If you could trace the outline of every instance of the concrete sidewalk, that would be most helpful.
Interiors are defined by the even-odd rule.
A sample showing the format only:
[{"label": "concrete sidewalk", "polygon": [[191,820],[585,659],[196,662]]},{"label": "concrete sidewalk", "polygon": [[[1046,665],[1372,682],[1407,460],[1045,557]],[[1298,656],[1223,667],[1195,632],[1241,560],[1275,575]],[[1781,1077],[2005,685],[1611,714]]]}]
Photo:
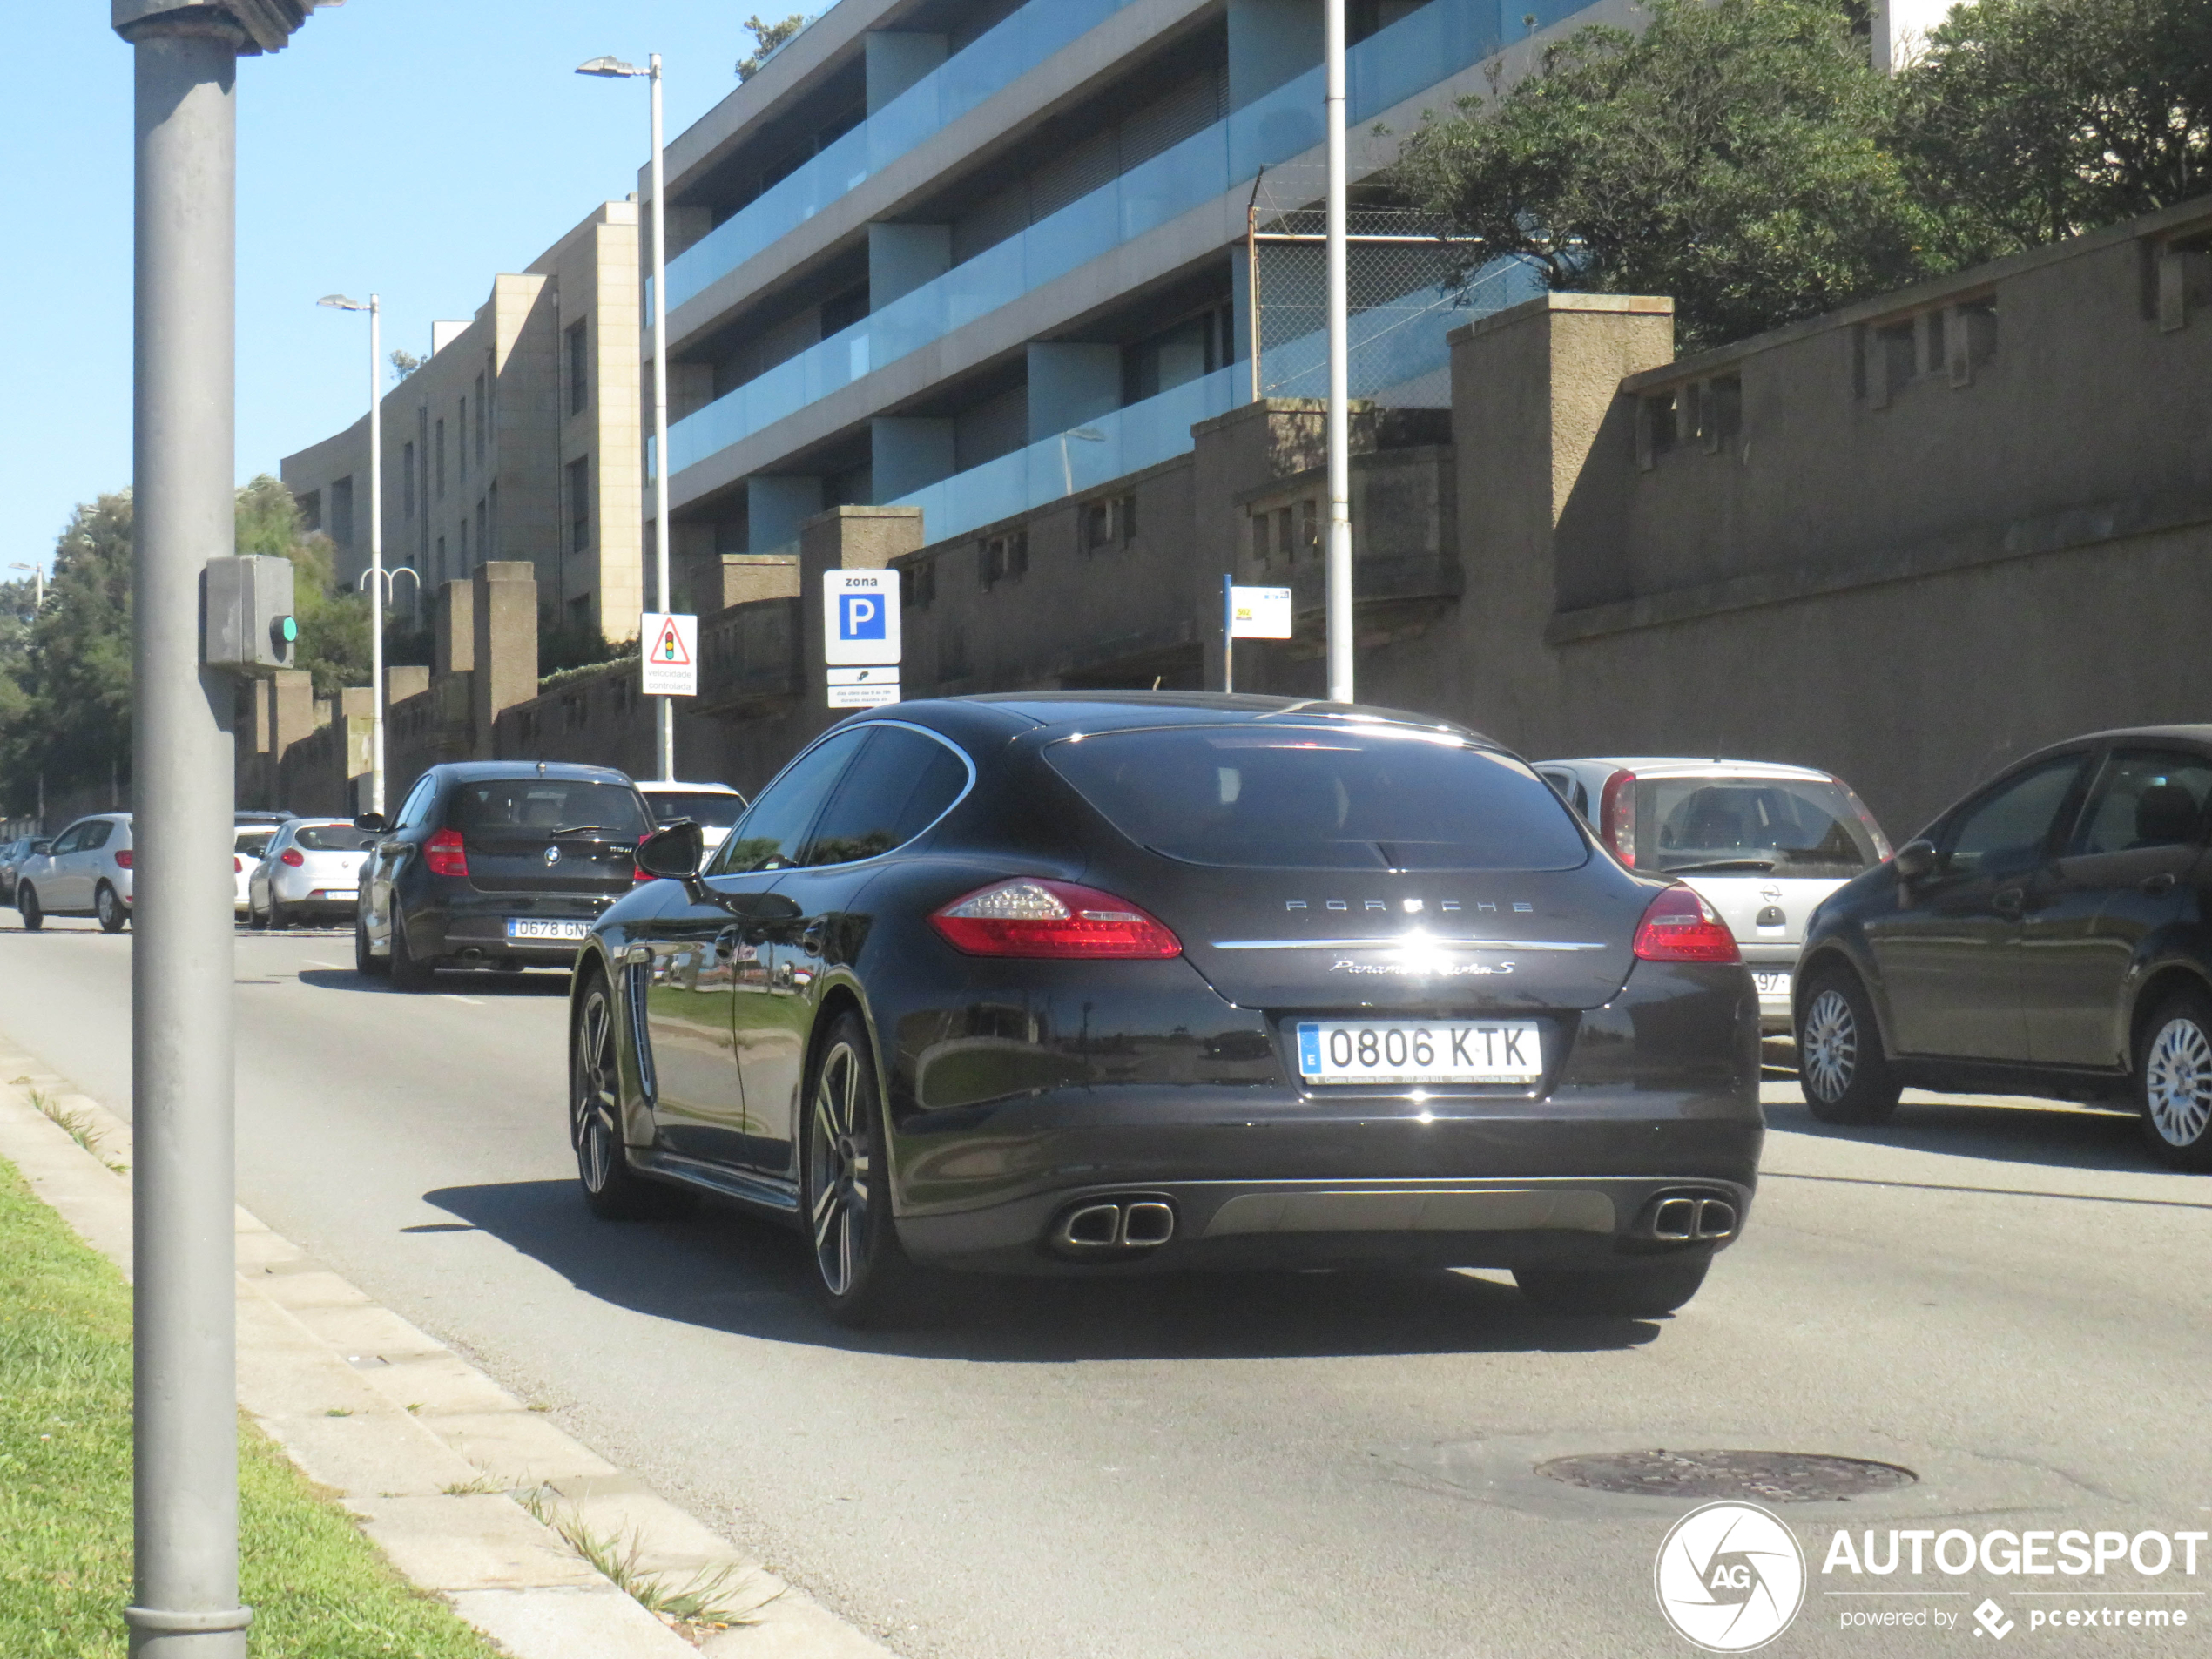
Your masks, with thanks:
[{"label": "concrete sidewalk", "polygon": [[[237,1211],[239,1388],[240,1403],[309,1477],[336,1490],[400,1572],[447,1598],[462,1616],[518,1659],[883,1659],[890,1652],[525,1406],[446,1346],[378,1304],[241,1209]],[[10,1045],[0,1046],[0,1150],[42,1198],[128,1274],[131,1265],[130,1126]],[[724,1629],[657,1616],[584,1555],[586,1548],[625,1581],[672,1593],[698,1588],[732,1621]]]}]

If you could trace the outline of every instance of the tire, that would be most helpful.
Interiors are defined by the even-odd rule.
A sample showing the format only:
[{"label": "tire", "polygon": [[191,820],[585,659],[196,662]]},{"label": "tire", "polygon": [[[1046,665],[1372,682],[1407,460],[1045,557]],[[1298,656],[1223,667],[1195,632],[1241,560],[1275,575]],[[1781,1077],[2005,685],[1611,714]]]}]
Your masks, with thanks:
[{"label": "tire", "polygon": [[892,1215],[881,1090],[865,1022],[850,1008],[832,1022],[808,1073],[799,1135],[802,1150],[801,1216],[817,1291],[831,1318],[844,1325],[860,1327],[891,1325],[914,1313],[923,1285],[922,1276],[905,1255]]},{"label": "tire", "polygon": [[102,932],[112,934],[122,932],[128,923],[129,913],[111,885],[103,880],[96,889],[94,906],[95,915]]},{"label": "tire", "polygon": [[291,927],[291,920],[280,901],[272,894],[264,924],[269,930],[283,930]]},{"label": "tire", "polygon": [[270,918],[267,913],[253,907],[249,900],[247,922],[249,928],[257,931],[265,931],[270,927]]},{"label": "tire", "polygon": [[2134,1086],[2145,1142],[2155,1156],[2173,1167],[2194,1170],[2212,1169],[2212,996],[2194,988],[2164,999],[2143,1027],[2135,1058]]},{"label": "tire", "polygon": [[35,890],[29,883],[20,884],[17,893],[17,905],[23,927],[27,931],[39,931],[43,926],[44,912]]},{"label": "tire", "polygon": [[391,918],[388,974],[395,989],[408,992],[420,992],[430,989],[434,981],[434,967],[417,959],[408,947],[402,917],[395,907]]},{"label": "tire", "polygon": [[1838,1124],[1876,1124],[1889,1119],[1898,1103],[1901,1088],[1886,1057],[1867,993],[1855,974],[1831,968],[1818,974],[1807,990],[1795,1034],[1801,1084],[1806,1104],[1816,1119]]},{"label": "tire", "polygon": [[1524,1297],[1546,1314],[1649,1318],[1672,1313],[1698,1293],[1710,1265],[1710,1257],[1695,1261],[1609,1269],[1514,1269],[1514,1278]]},{"label": "tire", "polygon": [[619,1046],[612,998],[605,978],[595,973],[588,981],[571,1031],[570,1130],[580,1186],[587,1206],[597,1218],[612,1221],[634,1221],[682,1214],[695,1205],[696,1194],[639,1176],[630,1163],[621,1126]]},{"label": "tire", "polygon": [[379,959],[371,954],[366,921],[357,914],[354,933],[354,965],[357,974],[368,978],[381,978],[388,975],[390,964],[388,959]]}]

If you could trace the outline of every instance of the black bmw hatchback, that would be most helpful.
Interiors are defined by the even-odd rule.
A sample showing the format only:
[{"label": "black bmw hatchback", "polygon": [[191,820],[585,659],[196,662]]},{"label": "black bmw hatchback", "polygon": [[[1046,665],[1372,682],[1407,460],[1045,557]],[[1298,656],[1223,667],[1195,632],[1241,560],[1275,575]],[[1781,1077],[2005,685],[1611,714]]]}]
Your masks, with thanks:
[{"label": "black bmw hatchback", "polygon": [[2073,739],[2034,753],[1949,809],[1918,838],[1830,896],[1812,915],[1793,991],[1802,1080],[1810,1109],[1829,1122],[1875,1123],[1891,1116],[1905,1087],[2130,1103],[2141,1112],[2147,1143],[2163,1160],[2187,1169],[2212,1167],[2212,867],[2206,855],[2207,803],[2212,801],[2212,725],[2122,730]]},{"label": "black bmw hatchback", "polygon": [[494,761],[435,765],[420,777],[391,822],[374,813],[355,819],[355,826],[379,835],[361,871],[355,933],[356,968],[365,975],[388,974],[399,989],[426,989],[438,968],[519,968],[570,965],[591,923],[638,879],[632,854],[654,826],[632,780],[618,771],[570,764]]},{"label": "black bmw hatchback", "polygon": [[908,703],[833,728],[765,788],[703,870],[695,827],[671,826],[639,851],[654,882],[618,902],[592,927],[572,986],[570,1123],[585,1198],[606,1217],[651,1215],[705,1188],[802,1228],[833,1313],[859,1321],[894,1309],[921,1268],[1109,1273],[1177,1267],[1382,1262],[1510,1268],[1533,1300],[1561,1309],[1656,1315],[1688,1300],[1748,1211],[1764,1129],[1757,1096],[1757,1001],[1729,932],[1692,891],[1622,869],[1522,761],[1467,731],[1384,711],[1249,697],[1070,692]]}]

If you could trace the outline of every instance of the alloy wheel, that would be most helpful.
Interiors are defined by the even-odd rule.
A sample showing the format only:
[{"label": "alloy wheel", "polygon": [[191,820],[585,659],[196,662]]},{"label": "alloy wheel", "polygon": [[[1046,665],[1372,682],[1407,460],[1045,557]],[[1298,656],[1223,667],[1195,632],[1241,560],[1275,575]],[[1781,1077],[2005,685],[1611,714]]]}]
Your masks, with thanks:
[{"label": "alloy wheel", "polygon": [[1819,992],[1808,1009],[1802,1034],[1801,1073],[1808,1088],[1821,1099],[1831,1103],[1840,1099],[1850,1087],[1857,1066],[1858,1030],[1851,1004],[1840,989],[1831,987]]},{"label": "alloy wheel", "polygon": [[865,1246],[873,1162],[869,1126],[860,1097],[862,1069],[856,1052],[848,1042],[840,1042],[831,1049],[821,1066],[809,1121],[809,1163],[815,1175],[811,1222],[816,1258],[822,1283],[832,1296],[843,1296],[853,1288],[860,1268],[859,1254]]},{"label": "alloy wheel", "polygon": [[577,1153],[580,1178],[589,1193],[602,1193],[607,1189],[613,1170],[617,1132],[615,1042],[610,1003],[604,987],[589,995],[579,1020],[571,1138]]},{"label": "alloy wheel", "polygon": [[2212,1117],[2212,1042],[2197,1020],[2186,1015],[2168,1019],[2154,1037],[2147,1058],[2144,1076],[2145,1102],[2150,1122],[2162,1141],[2175,1148],[2194,1148],[2204,1138]]}]

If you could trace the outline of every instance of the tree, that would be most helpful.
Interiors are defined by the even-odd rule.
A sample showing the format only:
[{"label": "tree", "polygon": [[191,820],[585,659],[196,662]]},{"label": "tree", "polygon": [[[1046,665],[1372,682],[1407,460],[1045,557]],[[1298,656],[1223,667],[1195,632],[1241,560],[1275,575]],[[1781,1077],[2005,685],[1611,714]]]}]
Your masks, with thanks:
[{"label": "tree", "polygon": [[756,48],[753,53],[738,60],[735,71],[741,82],[748,80],[760,70],[775,51],[805,28],[809,21],[803,14],[791,14],[777,23],[765,23],[757,14],[747,18],[742,26],[753,36]]},{"label": "tree", "polygon": [[1545,52],[1535,72],[1500,98],[1464,99],[1459,118],[1428,121],[1408,138],[1394,178],[1399,188],[1464,239],[1450,245],[1462,288],[1480,266],[1504,255],[1531,260],[1552,287],[1673,295],[1680,343],[1689,350],[1741,337],[1926,276],[1942,264],[1948,227],[1911,188],[1900,159],[1885,145],[1892,94],[1843,6],[1817,0],[1658,0],[1641,37],[1608,27],[1587,27]]},{"label": "tree", "polygon": [[395,348],[389,354],[389,361],[395,372],[395,381],[403,381],[419,368],[426,360],[401,348]]},{"label": "tree", "polygon": [[10,689],[0,702],[0,759],[5,762],[5,795],[10,811],[26,811],[37,801],[41,777],[49,789],[128,779],[131,762],[132,658],[132,508],[130,492],[122,490],[78,508],[58,541],[44,609],[31,625],[28,649],[10,676]]},{"label": "tree", "polygon": [[1980,0],[1954,10],[1898,78],[1896,142],[1916,188],[1926,198],[1954,202],[1991,253],[2045,244],[2202,194],[2212,183],[2212,0]]}]

